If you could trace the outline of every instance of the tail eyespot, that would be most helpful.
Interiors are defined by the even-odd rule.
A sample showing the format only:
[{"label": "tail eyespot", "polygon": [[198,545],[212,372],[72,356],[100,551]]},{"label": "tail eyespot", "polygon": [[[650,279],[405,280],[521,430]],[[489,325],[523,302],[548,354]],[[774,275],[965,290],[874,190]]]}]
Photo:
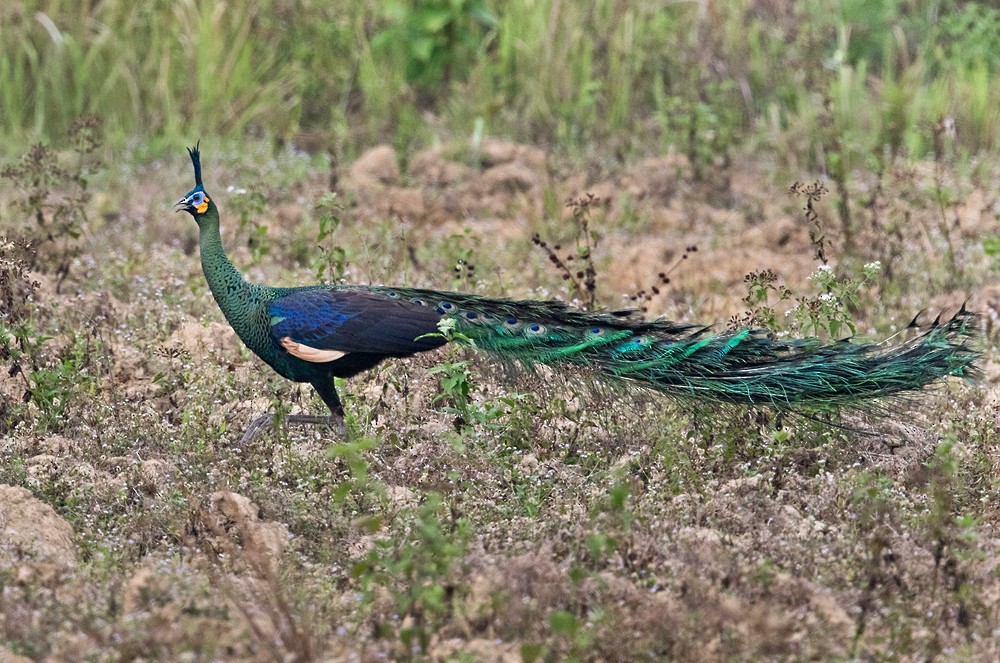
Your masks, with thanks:
[{"label": "tail eyespot", "polygon": [[436,312],[442,315],[452,314],[456,313],[459,309],[455,305],[450,302],[446,301],[441,301],[436,308]]},{"label": "tail eyespot", "polygon": [[646,347],[651,343],[648,337],[640,335],[634,337],[618,347],[618,350],[624,352],[631,351]]},{"label": "tail eyespot", "polygon": [[537,323],[533,323],[527,327],[526,332],[530,335],[539,335],[544,334],[546,330],[545,326]]}]

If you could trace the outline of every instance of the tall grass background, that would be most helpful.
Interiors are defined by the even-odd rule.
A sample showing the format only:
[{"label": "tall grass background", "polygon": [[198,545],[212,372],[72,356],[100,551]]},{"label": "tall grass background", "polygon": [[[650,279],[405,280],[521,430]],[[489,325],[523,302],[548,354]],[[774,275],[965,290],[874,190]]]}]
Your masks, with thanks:
[{"label": "tall grass background", "polygon": [[677,148],[708,158],[750,141],[769,145],[805,166],[828,167],[828,131],[835,130],[847,166],[901,150],[919,158],[933,150],[933,125],[944,120],[955,129],[955,146],[963,155],[997,150],[1000,125],[1000,11],[988,3],[947,0],[807,0],[791,3],[768,0],[698,1],[624,0],[491,2],[483,0],[412,0],[408,2],[267,0],[255,3],[86,1],[43,0],[7,2],[0,11],[0,129],[8,138],[2,150],[12,153],[28,142],[64,133],[76,116],[98,114],[113,144],[141,137],[155,153],[158,145],[208,136],[302,144],[349,158],[368,145],[388,141],[405,153],[435,140],[466,136],[478,125],[486,132],[572,154],[582,149],[625,155]]}]

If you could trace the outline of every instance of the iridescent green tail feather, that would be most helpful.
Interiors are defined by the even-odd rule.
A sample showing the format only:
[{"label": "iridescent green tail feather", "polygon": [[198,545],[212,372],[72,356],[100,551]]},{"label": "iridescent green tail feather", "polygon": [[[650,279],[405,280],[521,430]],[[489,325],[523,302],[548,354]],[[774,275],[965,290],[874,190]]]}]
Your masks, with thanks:
[{"label": "iridescent green tail feather", "polygon": [[716,333],[704,327],[636,319],[628,312],[592,313],[576,310],[560,302],[515,301],[425,290],[370,288],[428,304],[456,321],[456,332],[472,340],[476,346],[505,360],[528,365],[570,365],[586,367],[609,379],[624,381],[678,397],[733,404],[759,405],[785,409],[801,406],[860,407],[871,400],[916,391],[947,376],[972,377],[978,352],[973,346],[981,327],[977,316],[963,309],[946,321],[935,321],[903,342],[866,344],[843,341],[824,344],[815,339],[795,340],[775,339],[768,331],[747,329]]}]

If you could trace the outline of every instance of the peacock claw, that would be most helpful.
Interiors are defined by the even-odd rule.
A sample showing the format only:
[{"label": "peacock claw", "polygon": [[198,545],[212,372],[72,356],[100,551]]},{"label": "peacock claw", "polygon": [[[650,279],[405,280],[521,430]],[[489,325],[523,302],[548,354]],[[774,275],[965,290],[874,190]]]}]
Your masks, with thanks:
[{"label": "peacock claw", "polygon": [[[324,424],[334,429],[338,435],[342,436],[346,434],[346,428],[342,416],[334,415],[289,415],[284,418],[284,424]],[[253,420],[245,431],[238,444],[242,446],[251,441],[262,432],[274,426],[274,416],[270,414],[264,414]]]}]

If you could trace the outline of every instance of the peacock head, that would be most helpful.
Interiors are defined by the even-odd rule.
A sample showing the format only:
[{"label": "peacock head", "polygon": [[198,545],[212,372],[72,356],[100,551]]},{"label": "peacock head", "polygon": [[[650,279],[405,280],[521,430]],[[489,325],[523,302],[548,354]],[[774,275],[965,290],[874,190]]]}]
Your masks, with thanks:
[{"label": "peacock head", "polygon": [[176,211],[185,211],[189,213],[199,222],[214,208],[214,204],[205,191],[202,180],[199,147],[200,143],[194,148],[187,148],[193,164],[195,174],[196,186],[183,198],[174,205]]}]

